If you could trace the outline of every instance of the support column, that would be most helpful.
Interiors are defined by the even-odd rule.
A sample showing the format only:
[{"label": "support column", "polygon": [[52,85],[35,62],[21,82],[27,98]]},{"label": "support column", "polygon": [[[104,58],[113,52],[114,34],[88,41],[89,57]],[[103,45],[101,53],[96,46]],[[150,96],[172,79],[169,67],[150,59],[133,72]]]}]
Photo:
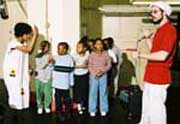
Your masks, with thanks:
[{"label": "support column", "polygon": [[49,0],[48,5],[48,10],[49,28],[49,35],[52,41],[52,43],[53,53],[56,54],[57,48],[57,44],[60,42],[68,42],[68,43],[71,47],[73,52],[75,45],[79,39],[80,37],[80,4],[79,0]]},{"label": "support column", "polygon": [[28,0],[27,5],[28,14],[28,18],[29,22],[36,24],[38,26],[40,34],[41,34],[46,37],[44,38],[51,41],[52,45],[52,50],[54,54],[56,54],[57,44],[60,42],[67,42],[71,46],[72,50],[75,48],[75,44],[76,44],[80,37],[80,4],[79,0],[32,0]]},{"label": "support column", "polygon": [[49,40],[48,39],[46,32],[47,29],[45,28],[47,27],[46,20],[48,20],[47,14],[46,13],[48,12],[46,12],[48,8],[47,9],[46,1],[48,0],[27,0],[27,8],[28,22],[34,24],[38,27],[39,31],[39,32],[44,38],[45,39]]}]

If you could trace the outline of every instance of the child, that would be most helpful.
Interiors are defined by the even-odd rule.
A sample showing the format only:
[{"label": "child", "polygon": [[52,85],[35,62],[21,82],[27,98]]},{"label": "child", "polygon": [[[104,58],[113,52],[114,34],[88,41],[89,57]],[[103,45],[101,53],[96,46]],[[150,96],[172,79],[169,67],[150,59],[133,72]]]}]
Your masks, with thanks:
[{"label": "child", "polygon": [[38,31],[37,27],[32,28],[29,24],[25,23],[17,23],[14,28],[14,34],[15,38],[11,40],[8,44],[7,50],[5,55],[3,67],[3,74],[8,93],[9,99],[8,97],[8,102],[11,109],[11,113],[8,113],[7,118],[5,123],[11,124],[15,123],[19,124],[24,122],[16,122],[19,120],[23,120],[23,115],[19,116],[18,117],[19,110],[23,110],[29,108],[29,83],[30,79],[29,74],[29,53],[32,51],[37,39],[38,35]]},{"label": "child", "polygon": [[94,117],[96,113],[97,101],[97,95],[99,90],[100,106],[99,104],[101,116],[106,116],[106,115],[108,111],[108,99],[107,82],[107,72],[111,67],[111,60],[107,52],[105,51],[104,50],[103,41],[100,39],[96,39],[95,44],[95,51],[90,54],[89,59],[88,65],[90,73],[89,92],[89,108],[90,116]]},{"label": "child", "polygon": [[[50,56],[49,49],[50,51],[50,43],[47,41],[42,41],[40,45],[40,53],[37,54],[36,57],[35,61],[36,65],[36,73],[35,82],[36,96],[37,108],[38,108],[37,112],[38,114],[42,114],[43,110],[43,106],[44,108],[46,113],[50,113],[50,105],[52,98],[51,78],[51,71]],[[44,99],[43,97],[44,95]]]},{"label": "child", "polygon": [[115,98],[117,92],[118,86],[116,77],[117,79],[118,75],[118,69],[119,65],[118,67],[119,61],[119,56],[118,52],[119,54],[118,47],[117,49],[114,45],[114,40],[110,37],[103,39],[104,44],[105,42],[106,48],[106,49],[108,53],[111,58],[112,65],[110,70],[108,72],[108,80],[109,92],[109,96],[113,98],[113,97]]},{"label": "child", "polygon": [[72,56],[71,56],[68,54],[69,46],[66,42],[60,42],[57,49],[58,55],[54,56],[54,62],[53,77],[53,81],[52,85],[54,89],[55,87],[55,97],[56,105],[57,117],[58,121],[62,121],[64,120],[62,110],[62,105],[64,101],[66,108],[66,112],[65,114],[69,115],[71,105],[70,98],[70,91],[69,93],[70,86],[73,86],[74,84],[73,74],[74,64]]},{"label": "child", "polygon": [[75,64],[74,77],[75,85],[74,90],[75,100],[77,104],[77,107],[79,114],[83,114],[82,108],[85,108],[87,106],[88,92],[89,73],[88,72],[88,60],[89,54],[90,53],[86,52],[86,48],[84,43],[83,42],[79,42],[77,45],[76,49],[77,53],[73,56],[74,58]]}]

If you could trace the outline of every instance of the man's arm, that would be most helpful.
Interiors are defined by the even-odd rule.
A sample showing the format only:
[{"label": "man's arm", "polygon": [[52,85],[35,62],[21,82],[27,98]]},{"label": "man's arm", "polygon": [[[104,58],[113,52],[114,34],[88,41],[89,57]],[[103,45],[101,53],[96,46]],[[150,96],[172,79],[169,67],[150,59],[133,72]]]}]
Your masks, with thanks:
[{"label": "man's arm", "polygon": [[169,52],[162,50],[160,51],[147,54],[145,53],[133,52],[133,57],[136,58],[140,58],[149,60],[158,61],[165,61],[169,54]]},{"label": "man's arm", "polygon": [[30,43],[26,46],[18,46],[15,48],[21,51],[26,52],[27,52],[27,53],[32,51],[33,48],[37,39],[38,35],[38,29],[35,25],[33,28],[33,35]]}]

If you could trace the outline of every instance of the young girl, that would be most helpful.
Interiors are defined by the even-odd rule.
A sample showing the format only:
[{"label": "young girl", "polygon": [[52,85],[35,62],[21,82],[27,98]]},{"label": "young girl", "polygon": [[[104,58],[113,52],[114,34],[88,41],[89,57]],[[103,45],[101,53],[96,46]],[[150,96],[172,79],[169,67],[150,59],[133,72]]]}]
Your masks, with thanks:
[{"label": "young girl", "polygon": [[90,84],[89,95],[89,108],[90,116],[95,116],[96,112],[97,102],[97,96],[99,90],[100,106],[99,104],[101,116],[106,116],[106,115],[108,111],[108,99],[107,82],[107,72],[111,67],[111,60],[108,54],[104,49],[103,43],[101,39],[96,39],[95,44],[95,51],[90,54],[88,65],[90,73],[90,79],[89,86]]},{"label": "young girl", "polygon": [[[69,45],[65,42],[60,42],[57,49],[58,55],[54,56],[54,62],[53,77],[53,81],[52,85],[54,89],[55,87],[55,97],[56,105],[57,117],[57,121],[63,121],[64,119],[63,114],[68,115],[69,115],[71,105],[70,100],[70,95],[69,90],[71,85],[72,87],[74,84],[73,72],[74,66],[74,62],[72,56],[71,57],[68,53],[69,49]],[[64,101],[66,108],[66,110],[64,114],[62,111],[62,105]]]},{"label": "young girl", "polygon": [[75,100],[77,104],[77,107],[79,114],[83,114],[82,108],[83,108],[87,107],[88,91],[89,74],[88,71],[88,60],[89,54],[86,50],[85,44],[81,42],[80,41],[77,45],[76,50],[77,53],[73,55],[75,63],[74,78],[75,83],[74,92]]},{"label": "young girl", "polygon": [[38,108],[37,112],[38,114],[42,114],[44,108],[46,113],[50,113],[50,109],[49,109],[52,98],[52,94],[51,79],[52,79],[51,77],[52,65],[50,63],[50,52],[49,54],[50,47],[50,43],[47,41],[42,41],[40,45],[40,51],[36,56],[35,62],[36,66],[35,86],[36,92],[36,96],[37,108]]}]

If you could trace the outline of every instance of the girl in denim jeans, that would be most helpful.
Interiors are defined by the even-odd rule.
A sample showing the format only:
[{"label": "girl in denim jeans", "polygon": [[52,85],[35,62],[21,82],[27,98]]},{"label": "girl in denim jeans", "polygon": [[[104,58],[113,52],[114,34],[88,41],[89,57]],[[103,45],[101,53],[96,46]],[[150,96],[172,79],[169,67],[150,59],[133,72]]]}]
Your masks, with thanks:
[{"label": "girl in denim jeans", "polygon": [[111,67],[111,60],[107,52],[105,51],[104,50],[104,45],[101,39],[96,39],[94,46],[95,47],[95,51],[92,52],[89,57],[88,67],[90,72],[89,89],[89,112],[92,117],[96,115],[97,99],[98,92],[99,90],[100,106],[99,104],[101,116],[106,116],[106,115],[108,111],[108,99],[107,82],[107,72]]}]

